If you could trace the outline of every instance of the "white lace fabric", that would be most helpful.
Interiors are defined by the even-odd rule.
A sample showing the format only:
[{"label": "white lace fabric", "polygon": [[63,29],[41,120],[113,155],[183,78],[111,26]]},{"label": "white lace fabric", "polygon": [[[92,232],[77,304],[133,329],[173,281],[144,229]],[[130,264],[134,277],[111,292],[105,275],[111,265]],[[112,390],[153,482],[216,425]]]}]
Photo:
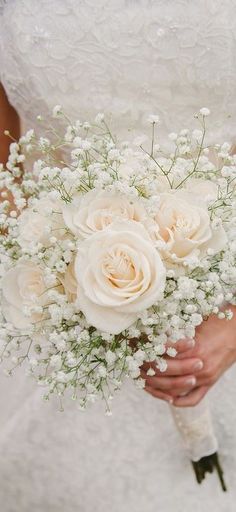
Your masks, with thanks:
[{"label": "white lace fabric", "polygon": [[212,110],[212,140],[216,138],[236,139],[236,128],[235,124],[236,104],[235,84],[236,78],[236,12],[234,0],[211,0],[194,2],[190,0],[85,0],[9,0],[3,3],[0,43],[1,78],[11,100],[28,124],[33,125],[38,113],[48,117],[48,109],[60,103],[72,117],[76,115],[84,119],[93,116],[95,112],[102,111],[113,118],[115,130],[127,135],[129,130],[136,131],[144,129],[147,114],[159,112],[162,120],[161,134],[175,130],[191,123],[193,114],[202,106],[206,106]]},{"label": "white lace fabric", "polygon": [[190,460],[197,461],[202,458],[217,452],[218,450],[218,443],[215,434],[211,415],[211,411],[209,407],[208,401],[205,397],[196,407],[186,408],[178,408],[171,406],[171,410],[176,426],[179,431],[181,436]]},{"label": "white lace fabric", "polygon": [[[71,118],[90,119],[102,110],[111,120],[114,131],[124,138],[132,137],[146,128],[145,119],[150,113],[159,114],[162,120],[160,135],[191,125],[193,114],[202,106],[212,110],[210,139],[236,141],[236,13],[235,0],[91,0],[0,0],[0,76],[10,100],[19,112],[27,127],[34,127],[36,116],[41,113],[47,122],[50,109],[56,104],[61,104]],[[4,512],[135,512],[208,512],[210,508],[217,512],[235,512],[236,437],[235,432],[236,417],[235,396],[236,368],[232,368],[211,393],[210,402],[229,490],[228,495],[222,493],[216,478],[212,475],[199,489],[195,483],[190,464],[175,429],[167,406],[128,383],[113,401],[114,417],[105,418],[101,404],[95,404],[86,414],[78,413],[73,402],[64,414],[60,414],[55,403],[44,404],[41,400],[41,389],[36,388],[31,381],[25,381],[21,371],[12,380],[0,375],[0,503]]]}]

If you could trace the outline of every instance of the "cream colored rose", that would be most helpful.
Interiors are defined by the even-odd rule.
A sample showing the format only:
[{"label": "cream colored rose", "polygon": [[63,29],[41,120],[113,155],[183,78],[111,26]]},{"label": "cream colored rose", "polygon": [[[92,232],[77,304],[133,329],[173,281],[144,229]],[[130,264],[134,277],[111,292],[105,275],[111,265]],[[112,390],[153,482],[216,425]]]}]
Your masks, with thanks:
[{"label": "cream colored rose", "polygon": [[17,264],[7,272],[3,278],[1,283],[3,299],[2,304],[3,313],[7,321],[11,323],[18,329],[26,329],[42,318],[42,313],[31,313],[28,317],[25,313],[25,309],[29,308],[29,313],[32,306],[44,306],[47,302],[48,298],[47,297],[46,288],[43,277],[43,271],[37,266],[28,262]]},{"label": "cream colored rose", "polygon": [[214,230],[212,229],[210,217],[207,207],[207,201],[201,200],[199,196],[184,190],[177,190],[170,193],[166,193],[160,194],[160,206],[154,220],[154,224],[150,224],[150,232],[152,237],[165,243],[162,251],[165,261],[179,264],[188,260],[188,258],[194,255],[200,256],[205,254],[207,249],[210,248],[217,252],[223,249],[227,241],[227,238],[224,229],[220,227]]},{"label": "cream colored rose", "polygon": [[81,197],[74,198],[73,203],[63,206],[63,215],[66,226],[68,227],[75,236],[80,236],[85,238],[108,227],[113,222],[118,219],[125,219],[140,222],[144,219],[146,214],[145,210],[139,201],[131,201],[121,195],[122,194],[106,191],[98,191],[94,189]]},{"label": "cream colored rose", "polygon": [[40,242],[45,246],[49,245],[50,237],[62,238],[65,232],[65,227],[63,221],[62,215],[59,211],[59,204],[52,201],[46,198],[37,199],[35,205],[24,210],[18,218],[19,232],[18,240],[21,247],[27,249]]},{"label": "cream colored rose", "polygon": [[163,263],[146,230],[140,223],[126,221],[128,222],[117,222],[111,225],[109,229],[92,236],[82,243],[75,260],[75,273],[79,287],[77,302],[79,307],[84,314],[88,322],[103,331],[117,334],[130,326],[137,320],[139,313],[161,299],[165,285],[166,272]]}]

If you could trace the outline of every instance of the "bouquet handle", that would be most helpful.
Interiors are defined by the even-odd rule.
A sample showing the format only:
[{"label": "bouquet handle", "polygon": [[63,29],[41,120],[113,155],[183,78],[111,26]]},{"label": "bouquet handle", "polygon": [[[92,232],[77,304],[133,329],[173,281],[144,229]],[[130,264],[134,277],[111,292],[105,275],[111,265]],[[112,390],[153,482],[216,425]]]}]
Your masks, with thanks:
[{"label": "bouquet handle", "polygon": [[222,488],[225,492],[226,488],[223,477],[223,471],[220,465],[217,452],[218,448],[218,443],[214,431],[211,414],[206,396],[196,407],[177,408],[171,405],[170,409],[177,428],[182,438],[189,457],[192,462],[196,477],[199,484],[205,477],[205,473],[212,472],[216,468],[221,484]]}]

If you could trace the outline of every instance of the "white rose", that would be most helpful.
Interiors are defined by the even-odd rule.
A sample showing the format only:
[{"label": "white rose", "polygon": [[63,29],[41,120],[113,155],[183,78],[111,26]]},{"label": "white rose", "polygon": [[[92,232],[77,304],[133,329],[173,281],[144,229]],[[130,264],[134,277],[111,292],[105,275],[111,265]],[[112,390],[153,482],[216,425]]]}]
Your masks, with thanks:
[{"label": "white rose", "polygon": [[66,225],[75,236],[79,236],[86,238],[91,235],[108,227],[113,222],[118,219],[122,219],[133,220],[139,222],[145,218],[146,213],[144,208],[139,201],[131,201],[124,197],[119,192],[99,191],[94,189],[87,193],[87,195],[75,197],[72,203],[64,206],[62,210],[64,219]]},{"label": "white rose", "polygon": [[165,285],[166,272],[159,254],[155,248],[146,230],[141,224],[127,221],[112,224],[109,229],[92,236],[82,243],[78,251],[75,261],[75,272],[79,287],[77,302],[87,321],[102,331],[117,334],[132,325],[137,319],[140,312],[149,307],[162,298]]},{"label": "white rose", "polygon": [[224,230],[221,226],[213,231],[209,213],[207,207],[207,201],[201,200],[199,196],[184,190],[176,190],[171,193],[166,193],[160,194],[160,206],[154,219],[154,223],[151,223],[149,228],[152,237],[163,242],[163,257],[167,262],[182,263],[190,258],[194,255],[203,256],[208,248],[212,248],[216,252],[221,251],[227,242],[227,238]]},{"label": "white rose", "polygon": [[22,212],[18,219],[18,225],[19,233],[18,240],[21,247],[27,249],[32,248],[36,243],[41,243],[45,246],[48,246],[50,242],[50,237],[60,238],[64,235],[65,231],[62,215],[58,213],[59,209],[59,204],[46,198],[42,198],[37,200],[34,206],[29,207]]},{"label": "white rose", "polygon": [[[46,288],[43,277],[43,271],[37,266],[28,262],[23,262],[17,264],[7,272],[3,278],[1,283],[3,299],[2,304],[3,313],[7,321],[11,323],[18,329],[27,329],[42,318],[42,313],[30,313],[30,308],[34,306],[44,306],[47,302]],[[25,309],[29,308],[29,316],[25,314]]]}]

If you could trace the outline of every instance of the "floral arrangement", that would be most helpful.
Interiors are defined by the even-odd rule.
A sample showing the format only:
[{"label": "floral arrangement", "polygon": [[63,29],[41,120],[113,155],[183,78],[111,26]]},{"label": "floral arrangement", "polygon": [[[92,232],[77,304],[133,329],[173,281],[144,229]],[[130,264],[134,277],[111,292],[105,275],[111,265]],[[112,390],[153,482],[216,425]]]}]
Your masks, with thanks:
[{"label": "floral arrangement", "polygon": [[[159,117],[150,115],[151,138],[141,136],[131,142],[117,141],[108,126],[104,114],[98,114],[92,123],[69,120],[59,105],[53,109],[53,122],[40,137],[31,129],[17,141],[12,141],[7,166],[0,165],[0,285],[2,306],[0,316],[0,361],[11,360],[6,371],[9,375],[26,361],[27,374],[34,377],[42,387],[45,400],[56,393],[63,411],[63,397],[67,391],[82,409],[99,397],[106,403],[106,414],[111,415],[110,401],[127,377],[131,377],[139,388],[145,387],[145,380],[141,378],[140,368],[144,362],[150,362],[149,375],[155,375],[153,364],[161,371],[166,371],[167,364],[164,353],[173,358],[176,354],[173,344],[181,338],[194,337],[196,327],[212,314],[231,320],[230,303],[235,305],[236,273],[236,156],[231,153],[231,145],[227,143],[208,146],[206,142],[206,119],[210,112],[204,107],[195,117],[200,126],[193,130],[185,129],[169,135],[168,145],[159,144],[158,133]],[[216,450],[217,444],[208,407],[201,404],[191,412],[171,410],[183,437],[200,483],[206,472],[217,468],[223,489],[226,489]]]},{"label": "floral arrangement", "polygon": [[[49,127],[45,136],[37,137],[32,129],[10,146],[10,156],[5,169],[1,165],[0,182],[2,200],[0,215],[1,238],[0,251],[0,266],[2,305],[0,335],[1,360],[11,359],[9,372],[26,361],[28,371],[43,388],[46,401],[55,392],[61,399],[67,390],[82,408],[100,396],[105,400],[107,414],[110,414],[110,399],[128,375],[141,388],[146,384],[140,376],[140,367],[144,361],[154,361],[161,372],[166,370],[165,352],[175,357],[176,349],[166,347],[166,342],[194,336],[196,326],[213,313],[222,318],[232,318],[231,308],[221,311],[222,302],[235,303],[233,294],[236,284],[236,205],[235,192],[236,158],[230,154],[230,145],[226,143],[209,148],[205,142],[207,109],[203,108],[195,115],[200,127],[192,131],[185,129],[169,135],[170,146],[167,150],[159,145],[157,135],[159,116],[150,116],[151,141],[118,142],[111,133],[103,114],[98,114],[93,123],[70,122],[59,105],[53,109],[53,117],[58,119],[57,127]],[[38,156],[30,169],[23,174],[22,168],[31,154]],[[7,190],[10,191],[15,207],[11,209]]]}]

